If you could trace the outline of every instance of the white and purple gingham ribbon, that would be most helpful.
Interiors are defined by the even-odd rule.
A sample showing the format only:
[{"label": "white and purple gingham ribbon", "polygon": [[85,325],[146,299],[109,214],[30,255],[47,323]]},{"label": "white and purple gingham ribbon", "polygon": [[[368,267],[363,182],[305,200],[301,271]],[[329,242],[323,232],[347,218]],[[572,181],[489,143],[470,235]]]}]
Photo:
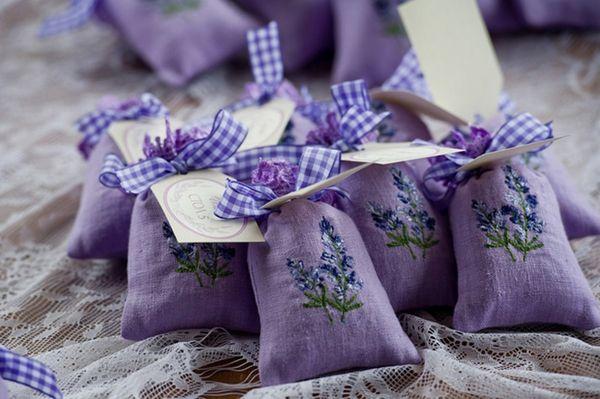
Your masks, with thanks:
[{"label": "white and purple gingham ribbon", "polygon": [[88,158],[91,151],[108,129],[113,122],[123,120],[135,120],[147,117],[156,117],[168,115],[168,111],[158,98],[149,93],[144,93],[138,98],[132,98],[110,106],[89,113],[83,116],[76,121],[76,129],[85,136],[79,144],[78,148],[85,158]]},{"label": "white and purple gingham ribbon", "polygon": [[31,388],[53,399],[62,399],[63,395],[58,387],[55,375],[49,368],[37,360],[31,359],[13,352],[1,346],[0,347],[0,378],[4,380],[21,384]]},{"label": "white and purple gingham ribbon", "polygon": [[71,0],[69,8],[60,14],[46,18],[43,22],[39,32],[39,36],[46,37],[61,33],[80,27],[89,21],[95,12],[98,0]]},{"label": "white and purple gingham ribbon", "polygon": [[232,112],[253,105],[262,104],[270,100],[277,92],[284,80],[284,68],[280,48],[280,44],[277,23],[273,21],[264,27],[254,30],[248,31],[246,35],[251,66],[254,82],[247,84],[246,91],[248,96],[230,105],[226,109]]},{"label": "white and purple gingham ribbon", "polygon": [[[424,194],[432,201],[443,207],[447,205],[456,188],[459,184],[468,180],[472,176],[472,171],[458,171],[458,169],[483,154],[515,147],[553,138],[553,131],[551,123],[543,124],[529,113],[522,113],[508,119],[492,137],[487,147],[475,154],[467,155],[463,153],[448,154],[435,160],[433,164],[423,174]],[[429,181],[442,181],[447,187],[446,192],[437,195],[427,187]],[[535,153],[541,151],[548,145],[530,151]]]},{"label": "white and purple gingham ribbon", "polygon": [[331,101],[317,100],[314,99],[305,85],[300,88],[300,94],[302,98],[301,103],[297,105],[296,110],[298,113],[312,121],[314,124],[319,125],[325,122],[325,118],[328,113],[334,111],[334,105]]},{"label": "white and purple gingham ribbon", "polygon": [[360,149],[360,145],[367,141],[367,135],[375,130],[380,123],[390,115],[389,111],[378,114],[370,110],[370,100],[364,80],[355,80],[333,85],[331,88],[331,94],[339,115],[339,129],[342,137],[330,147],[344,152],[353,151]]},{"label": "white and purple gingham ribbon", "polygon": [[232,177],[240,181],[245,181],[251,178],[251,174],[258,166],[261,159],[274,159],[283,160],[291,163],[298,164],[305,146],[299,145],[275,145],[271,146],[267,146],[254,148],[238,152],[225,163],[220,166],[220,170],[227,175]]},{"label": "white and purple gingham ribbon", "polygon": [[[270,188],[259,184],[250,184],[229,180],[227,187],[215,211],[215,216],[225,219],[234,219],[248,217],[257,217],[268,214],[272,211],[261,207],[278,197]],[[341,152],[337,150],[313,146],[306,146],[303,150],[300,158],[298,176],[295,187],[296,191],[303,188],[324,180],[339,173]],[[315,200],[322,196],[323,190],[310,198]]]},{"label": "white and purple gingham ribbon", "polygon": [[172,161],[157,157],[150,158],[131,165],[125,165],[119,157],[113,154],[107,155],[99,177],[100,182],[107,187],[115,188],[119,187],[127,193],[138,194],[146,190],[155,183],[169,176],[177,174],[184,174],[190,171],[217,167],[225,162],[235,153],[246,137],[248,130],[241,124],[235,121],[229,112],[225,110],[220,110],[215,117],[210,134],[205,138],[189,143]]},{"label": "white and purple gingham ribbon", "polygon": [[[386,81],[382,84],[381,88],[385,90],[399,90],[409,92],[430,101],[432,100],[432,96],[420,67],[419,61],[413,48],[410,48],[403,57],[398,67]],[[498,109],[502,114],[507,115],[514,112],[514,104],[506,92],[502,92],[498,101]]]}]

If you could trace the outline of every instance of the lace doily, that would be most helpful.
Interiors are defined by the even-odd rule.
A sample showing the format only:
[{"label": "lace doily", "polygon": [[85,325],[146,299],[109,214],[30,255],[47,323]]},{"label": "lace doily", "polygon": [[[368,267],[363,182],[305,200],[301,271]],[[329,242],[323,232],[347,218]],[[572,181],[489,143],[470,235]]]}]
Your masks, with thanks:
[{"label": "lace doily", "polygon": [[[9,0],[0,5],[0,82],[3,100],[0,104],[0,182],[0,343],[20,353],[30,355],[52,367],[67,398],[161,398],[236,397],[248,392],[248,397],[319,397],[338,398],[361,397],[600,397],[600,332],[582,334],[557,326],[501,330],[480,334],[464,334],[449,328],[450,314],[446,311],[399,315],[403,327],[420,351],[425,362],[419,365],[357,371],[284,386],[257,389],[260,385],[257,368],[258,348],[257,337],[234,335],[222,329],[179,331],[136,342],[121,339],[119,325],[126,289],[125,265],[117,262],[69,260],[65,255],[65,240],[78,203],[83,164],[74,148],[77,138],[71,123],[106,94],[125,96],[150,90],[163,99],[179,118],[195,119],[213,112],[236,96],[249,76],[247,67],[218,69],[200,78],[184,91],[165,88],[124,49],[113,33],[92,25],[76,33],[41,42],[35,37],[40,18],[65,5],[39,0]],[[554,119],[557,133],[572,136],[553,149],[575,176],[579,189],[591,195],[594,206],[600,208],[600,158],[596,156],[600,149],[600,35],[553,34],[501,38],[496,43],[509,91],[520,107],[543,119]],[[596,296],[600,298],[600,236],[571,243]],[[298,83],[306,80],[319,98],[327,96],[327,72],[316,72],[291,78]],[[14,384],[8,385],[14,398],[32,397],[33,393]]]}]

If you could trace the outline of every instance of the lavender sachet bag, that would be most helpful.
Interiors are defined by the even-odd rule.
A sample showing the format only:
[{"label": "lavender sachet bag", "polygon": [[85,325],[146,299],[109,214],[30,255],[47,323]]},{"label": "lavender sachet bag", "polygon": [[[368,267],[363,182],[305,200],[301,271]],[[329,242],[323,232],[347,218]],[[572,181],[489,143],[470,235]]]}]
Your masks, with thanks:
[{"label": "lavender sachet bag", "polygon": [[47,19],[42,26],[40,34],[44,37],[83,25],[93,16],[97,16],[117,31],[123,39],[156,73],[160,79],[171,85],[179,86],[184,84],[197,74],[216,66],[234,55],[242,49],[244,44],[243,33],[256,26],[255,20],[228,1],[222,0],[201,1],[197,0],[186,1],[110,0],[72,2],[71,7],[64,13]]},{"label": "lavender sachet bag", "polygon": [[[349,198],[338,199],[337,205],[353,219],[361,235],[376,271],[395,311],[399,311],[436,306],[453,306],[456,300],[456,273],[448,225],[446,216],[434,209],[420,191],[420,179],[411,163],[400,163],[389,165],[373,165],[349,177],[340,183],[340,187],[349,193]],[[309,137],[319,144],[347,150],[356,150],[375,130],[377,126],[389,113],[382,113],[376,117],[368,112],[369,102],[364,81],[353,81],[331,86],[331,91],[339,117],[331,116],[328,128],[323,127],[309,133]],[[358,129],[351,120],[371,121],[375,123],[362,123]],[[353,163],[343,163],[342,169],[348,170]]]},{"label": "lavender sachet bag", "polygon": [[112,122],[162,116],[167,114],[167,110],[158,99],[147,93],[139,97],[120,102],[113,99],[105,100],[103,105],[98,110],[85,115],[77,121],[77,128],[84,136],[79,145],[79,149],[83,156],[88,158],[81,199],[73,227],[68,240],[68,256],[78,259],[101,258],[125,258],[127,254],[127,246],[133,198],[118,190],[109,189],[101,184],[98,179],[103,166],[105,156],[111,153],[119,153],[118,147],[110,136],[106,133]]},{"label": "lavender sachet bag", "polygon": [[248,48],[254,81],[246,85],[244,93],[239,100],[228,106],[227,109],[233,112],[251,106],[260,106],[276,98],[284,98],[292,101],[296,107],[281,139],[281,144],[304,144],[307,132],[314,128],[313,119],[320,117],[320,108],[316,107],[307,90],[298,91],[293,84],[284,78],[284,70],[279,40],[278,26],[276,22],[271,22],[266,26],[256,30],[252,30],[247,33]]},{"label": "lavender sachet bag", "polygon": [[[562,220],[569,239],[575,239],[587,236],[600,234],[600,213],[591,206],[573,184],[572,179],[559,160],[545,153],[543,156],[537,157],[536,162],[531,162],[532,167],[545,174],[552,186],[558,201]],[[407,52],[402,61],[392,76],[382,86],[382,90],[398,90],[411,92],[425,99],[430,99],[431,95],[426,82],[420,68],[419,61],[412,49]],[[508,119],[513,117],[515,105],[506,93],[502,93],[498,103],[499,114],[492,120],[484,121],[494,131]],[[440,142],[444,145],[465,148],[466,144],[460,141],[455,143],[451,137]],[[425,168],[422,162],[418,162],[414,165],[422,172]],[[395,110],[390,105],[386,105],[386,109]]]},{"label": "lavender sachet bag", "polygon": [[176,329],[222,327],[237,331],[258,332],[259,323],[247,269],[245,244],[181,244],[177,242],[164,214],[153,193],[147,190],[154,184],[173,175],[209,168],[215,168],[235,153],[247,135],[247,129],[235,121],[227,110],[217,113],[210,133],[203,139],[198,140],[179,132],[156,144],[146,143],[148,158],[132,165],[124,165],[120,159],[113,155],[107,157],[101,180],[105,185],[136,195],[131,221],[128,257],[128,288],[121,326],[123,338],[137,340]]},{"label": "lavender sachet bag", "polygon": [[253,185],[231,181],[216,209],[215,215],[223,218],[262,217],[261,227],[266,242],[249,244],[248,257],[251,278],[261,323],[259,362],[260,379],[263,386],[293,382],[343,370],[418,363],[420,358],[415,348],[402,330],[376,273],[356,225],[348,215],[330,205],[332,197],[332,190],[319,191],[308,199],[298,199],[285,204],[277,211],[272,212],[262,206],[288,192],[320,181],[336,173],[339,166],[340,151],[316,147],[305,147],[298,167],[279,160],[262,160],[253,177]]},{"label": "lavender sachet bag", "polygon": [[582,330],[588,330],[600,326],[600,308],[583,274],[571,249],[563,226],[556,196],[546,176],[520,164],[489,165],[468,171],[457,169],[479,155],[552,138],[552,129],[527,114],[520,114],[511,119],[493,136],[483,130],[462,139],[469,141],[467,153],[447,155],[434,163],[425,175],[426,179],[443,179],[448,185],[449,216],[458,272],[458,299],[454,314],[454,328],[463,331],[472,332],[494,327],[504,327],[535,323],[558,323]]}]

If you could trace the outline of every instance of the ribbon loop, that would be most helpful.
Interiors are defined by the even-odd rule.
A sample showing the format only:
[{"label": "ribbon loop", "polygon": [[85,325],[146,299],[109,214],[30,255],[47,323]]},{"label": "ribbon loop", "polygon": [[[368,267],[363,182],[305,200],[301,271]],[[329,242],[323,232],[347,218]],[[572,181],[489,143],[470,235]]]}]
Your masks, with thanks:
[{"label": "ribbon loop", "polygon": [[76,129],[85,136],[79,144],[79,149],[86,159],[94,147],[113,122],[120,120],[136,120],[145,117],[150,117],[167,116],[169,112],[157,97],[149,93],[144,93],[138,98],[134,98],[116,103],[108,107],[91,112],[83,116],[76,121]]},{"label": "ribbon loop", "polygon": [[100,182],[108,187],[121,187],[126,193],[138,194],[143,192],[162,179],[175,174],[184,174],[191,170],[197,170],[216,167],[226,162],[235,153],[246,137],[248,130],[242,125],[234,120],[228,111],[220,110],[215,117],[210,134],[205,138],[193,141],[184,148],[173,160],[169,161],[160,157],[152,157],[134,164],[126,166],[115,154],[109,154],[105,159],[105,163],[99,178]]},{"label": "ribbon loop", "polygon": [[371,101],[364,80],[360,79],[361,80],[349,81],[330,86],[331,88],[331,94],[337,108],[339,115],[343,115],[353,106],[357,107],[361,110],[369,110],[371,107]]},{"label": "ribbon loop", "polygon": [[358,106],[352,106],[341,117],[339,126],[342,138],[331,146],[343,152],[349,151],[358,150],[360,146],[365,140],[366,136],[371,132],[385,119],[390,115],[390,111],[377,114],[369,110],[362,109]]},{"label": "ribbon loop", "polygon": [[280,47],[277,22],[272,21],[265,27],[256,30],[252,30],[247,33],[247,39],[248,47],[254,80],[260,86],[260,98],[265,101],[273,95],[283,80],[283,65]]},{"label": "ribbon loop", "polygon": [[299,171],[296,183],[296,190],[303,188],[321,181],[339,173],[341,154],[339,150],[320,147],[306,147],[302,153],[299,164]]},{"label": "ribbon loop", "polygon": [[62,399],[63,396],[57,384],[56,378],[52,370],[39,361],[22,356],[5,348],[0,345],[0,379],[11,381],[27,386],[53,399]]}]

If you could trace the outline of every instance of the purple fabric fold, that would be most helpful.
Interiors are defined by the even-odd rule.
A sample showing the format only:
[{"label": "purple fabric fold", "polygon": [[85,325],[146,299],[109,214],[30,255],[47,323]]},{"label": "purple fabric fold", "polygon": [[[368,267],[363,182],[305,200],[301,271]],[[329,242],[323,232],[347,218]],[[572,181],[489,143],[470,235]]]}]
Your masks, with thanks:
[{"label": "purple fabric fold", "polygon": [[550,184],[544,175],[519,164],[494,168],[458,187],[449,209],[450,222],[458,271],[458,299],[454,314],[454,327],[461,331],[473,332],[494,327],[508,327],[531,323],[562,324],[581,330],[588,330],[600,326],[600,308],[578,264],[563,228],[557,201]]},{"label": "purple fabric fold", "polygon": [[112,153],[120,153],[111,136],[104,134],[91,154],[86,166],[86,170],[81,198],[74,224],[68,242],[68,256],[78,259],[103,258],[126,258],[131,214],[135,198],[119,190],[106,187],[99,182],[98,178],[103,166],[105,156]]},{"label": "purple fabric fold", "polygon": [[305,200],[296,200],[283,206],[280,213],[272,213],[262,227],[267,242],[249,245],[248,256],[251,277],[261,322],[259,364],[261,384],[267,386],[307,379],[342,370],[417,363],[421,360],[415,348],[403,331],[376,274],[359,232],[349,216],[325,203],[316,203]]},{"label": "purple fabric fold", "polygon": [[132,214],[128,260],[128,287],[121,325],[122,334],[125,339],[139,340],[161,333],[181,329],[222,327],[230,330],[255,333],[259,331],[259,321],[246,262],[247,244],[178,244],[173,236],[163,212],[153,194],[149,192],[136,198]]}]

